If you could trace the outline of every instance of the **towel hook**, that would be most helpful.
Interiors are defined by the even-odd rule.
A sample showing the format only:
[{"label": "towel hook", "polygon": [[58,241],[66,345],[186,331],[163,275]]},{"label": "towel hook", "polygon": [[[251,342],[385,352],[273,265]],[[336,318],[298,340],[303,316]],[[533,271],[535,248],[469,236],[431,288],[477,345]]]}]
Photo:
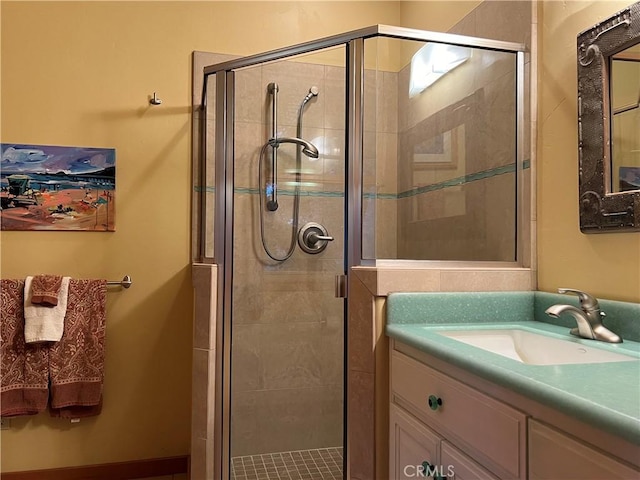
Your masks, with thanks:
[{"label": "towel hook", "polygon": [[149,104],[152,105],[161,105],[162,103],[162,101],[157,95],[155,91],[153,94],[153,97],[149,99]]}]

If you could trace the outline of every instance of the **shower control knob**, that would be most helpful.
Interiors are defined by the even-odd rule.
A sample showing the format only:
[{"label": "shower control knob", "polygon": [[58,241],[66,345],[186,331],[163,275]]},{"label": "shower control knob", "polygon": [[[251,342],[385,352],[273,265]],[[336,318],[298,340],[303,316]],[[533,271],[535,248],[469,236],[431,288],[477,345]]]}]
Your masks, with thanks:
[{"label": "shower control knob", "polygon": [[308,240],[312,243],[316,243],[319,241],[332,241],[335,239],[331,236],[324,235],[320,235],[313,233],[312,233],[308,235]]},{"label": "shower control knob", "polygon": [[312,254],[316,254],[322,252],[327,246],[329,241],[333,241],[334,237],[328,235],[327,229],[320,224],[313,222],[309,222],[300,229],[298,235],[298,243],[301,249],[307,253]]}]

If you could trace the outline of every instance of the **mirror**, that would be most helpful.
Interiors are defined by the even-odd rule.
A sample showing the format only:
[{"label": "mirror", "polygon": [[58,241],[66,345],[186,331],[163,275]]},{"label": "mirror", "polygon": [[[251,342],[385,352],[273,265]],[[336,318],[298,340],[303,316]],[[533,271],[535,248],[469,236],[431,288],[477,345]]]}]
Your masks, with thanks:
[{"label": "mirror", "polygon": [[636,3],[578,35],[578,123],[579,157],[579,196],[580,228],[583,233],[607,233],[640,230],[640,1]]},{"label": "mirror", "polygon": [[611,175],[611,189],[613,193],[628,191],[640,190],[640,44],[628,48],[612,56],[610,85],[611,97],[611,160],[612,164]]}]

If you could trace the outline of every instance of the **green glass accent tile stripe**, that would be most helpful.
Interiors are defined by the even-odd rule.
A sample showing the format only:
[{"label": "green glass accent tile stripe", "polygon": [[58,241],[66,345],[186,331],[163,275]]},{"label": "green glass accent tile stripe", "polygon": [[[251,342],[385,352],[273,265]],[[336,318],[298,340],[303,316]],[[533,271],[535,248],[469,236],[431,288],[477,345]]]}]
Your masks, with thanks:
[{"label": "green glass accent tile stripe", "polygon": [[363,198],[366,199],[379,199],[392,200],[396,200],[400,197],[399,196],[398,194],[390,193],[383,193],[367,192],[363,192]]},{"label": "green glass accent tile stripe", "polygon": [[[299,193],[300,196],[319,197],[333,197],[340,198],[344,197],[344,192],[332,191],[309,191],[301,190]],[[257,188],[239,187],[234,188],[234,193],[239,194],[257,195],[259,193]],[[215,193],[216,188],[212,186],[194,186],[194,191],[198,193],[206,192],[207,193]],[[291,190],[278,190],[278,195],[287,196],[294,196],[295,192]]]},{"label": "green glass accent tile stripe", "polygon": [[[416,188],[395,194],[389,193],[363,192],[363,198],[368,199],[389,199],[393,200],[401,198],[407,198],[422,194],[468,183],[509,173],[514,173],[516,169],[516,163],[506,165],[458,177],[438,183]],[[530,160],[523,161],[523,169],[530,169]]]},{"label": "green glass accent tile stripe", "polygon": [[[299,193],[300,196],[315,197],[334,197],[339,198],[344,197],[344,192],[334,191],[311,191],[301,190]],[[234,193],[241,194],[258,195],[259,192],[257,188],[239,187],[234,188]],[[283,196],[294,196],[296,191],[283,189],[278,189],[277,194]]]},{"label": "green glass accent tile stripe", "polygon": [[[449,180],[408,190],[397,194],[393,193],[371,192],[363,191],[363,199],[395,200],[402,198],[407,198],[422,194],[468,183],[505,174],[514,173],[516,169],[516,163],[506,165],[458,177]],[[303,191],[299,191],[301,196],[318,197],[344,197],[344,192],[330,191]],[[233,191],[238,194],[245,194],[258,195],[258,188],[236,187]],[[215,187],[211,186],[194,186],[194,191],[199,193],[203,191],[209,193],[215,192]],[[295,190],[281,189],[277,194],[285,196],[291,196],[295,195]],[[530,169],[530,160],[523,161],[523,169]]]},{"label": "green glass accent tile stripe", "polygon": [[398,194],[396,198],[406,198],[446,188],[465,184],[480,180],[510,173],[514,173],[516,168],[515,163],[506,165],[478,172],[458,177],[441,182],[412,189]]},{"label": "green glass accent tile stripe", "polygon": [[215,188],[214,186],[203,186],[197,185],[195,186],[194,187],[194,191],[198,193],[206,192],[207,193],[214,193],[216,189]]}]

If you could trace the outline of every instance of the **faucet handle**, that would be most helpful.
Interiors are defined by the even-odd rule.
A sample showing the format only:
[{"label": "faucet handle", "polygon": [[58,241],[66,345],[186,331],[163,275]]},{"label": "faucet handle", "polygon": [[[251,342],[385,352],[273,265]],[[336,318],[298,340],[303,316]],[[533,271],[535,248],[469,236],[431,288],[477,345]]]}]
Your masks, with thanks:
[{"label": "faucet handle", "polygon": [[586,310],[595,310],[599,309],[599,304],[596,298],[585,292],[579,290],[567,288],[558,288],[558,293],[565,294],[574,294],[578,296],[582,308]]}]

